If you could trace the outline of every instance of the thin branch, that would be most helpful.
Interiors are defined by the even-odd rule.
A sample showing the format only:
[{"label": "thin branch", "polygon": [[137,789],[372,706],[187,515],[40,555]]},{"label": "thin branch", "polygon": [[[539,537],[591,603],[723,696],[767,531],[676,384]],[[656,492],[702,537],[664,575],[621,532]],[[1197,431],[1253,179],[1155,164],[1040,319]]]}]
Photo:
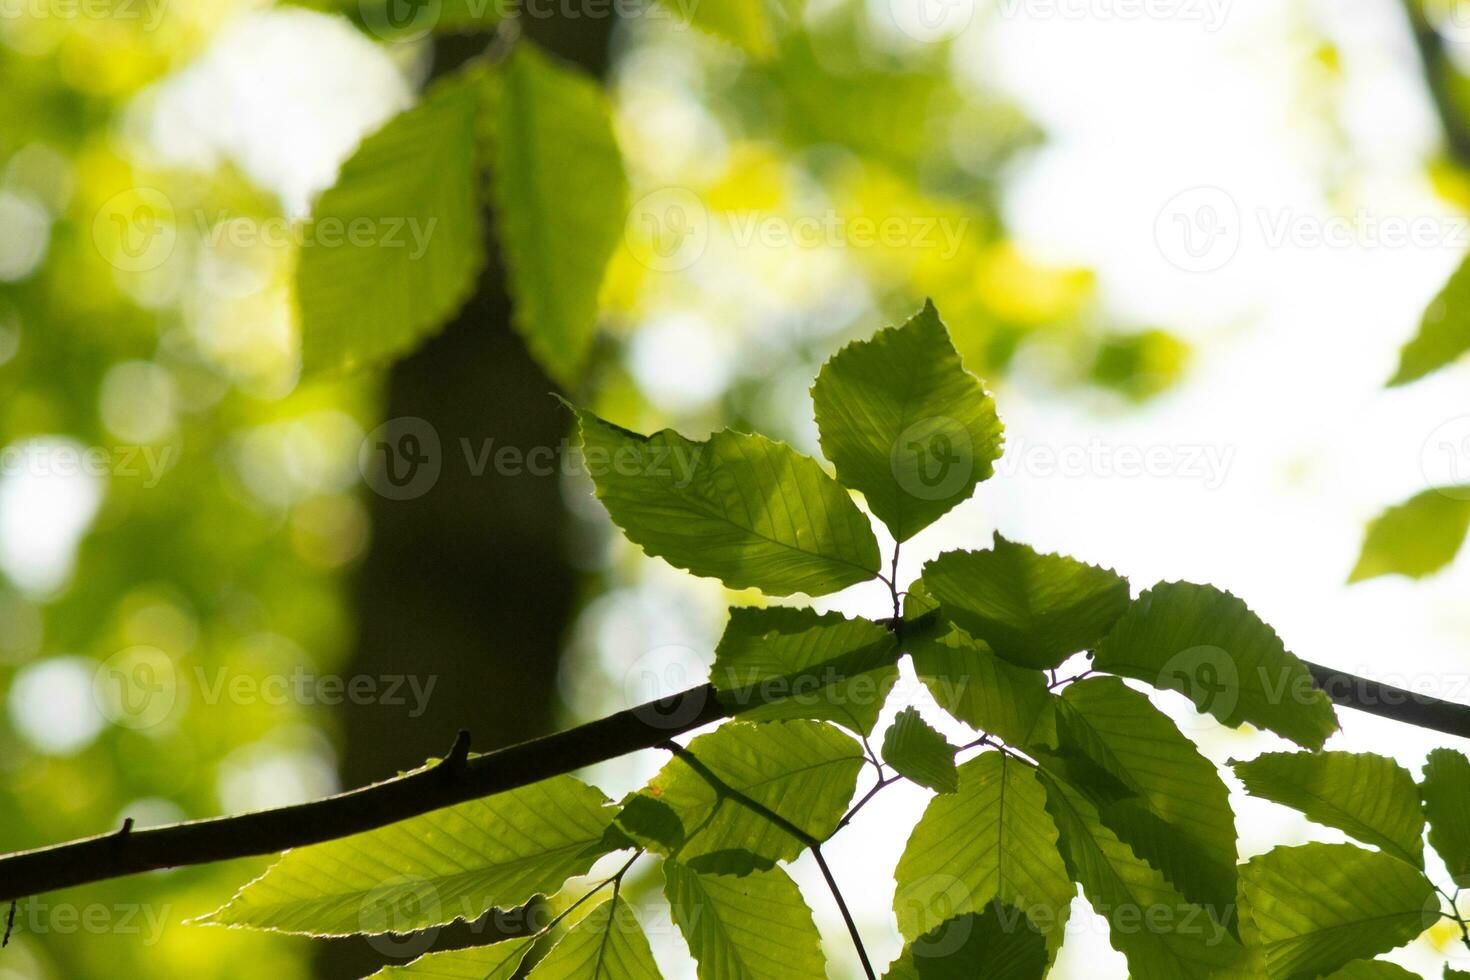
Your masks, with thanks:
[{"label": "thin branch", "polygon": [[812,845],[811,851],[826,881],[843,918],[868,980],[876,980],[876,975],[854,919],[835,879],[818,845]]},{"label": "thin branch", "polygon": [[[675,736],[785,697],[795,683],[757,686],[722,695],[706,684],[558,733],[468,759],[461,766],[433,767],[312,802],[265,811],[103,835],[0,857],[0,902],[157,869],[205,864],[243,857],[265,855],[368,831],[462,802],[504,792],[653,747]],[[1470,708],[1309,663],[1315,681],[1336,704],[1458,737],[1470,738]],[[931,614],[904,625],[905,635],[939,627],[938,617]],[[798,677],[819,676],[830,682],[825,663]]]},{"label": "thin branch", "polygon": [[842,818],[834,831],[833,835],[847,826],[855,817],[881,790],[894,783],[900,781],[903,777],[897,775],[889,778],[880,778],[868,791]]}]

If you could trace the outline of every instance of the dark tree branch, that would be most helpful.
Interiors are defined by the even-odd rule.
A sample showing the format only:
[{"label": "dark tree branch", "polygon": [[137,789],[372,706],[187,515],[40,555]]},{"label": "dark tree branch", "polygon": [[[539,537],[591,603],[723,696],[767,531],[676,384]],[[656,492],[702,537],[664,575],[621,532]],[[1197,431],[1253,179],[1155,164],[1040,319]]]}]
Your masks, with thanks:
[{"label": "dark tree branch", "polygon": [[[270,854],[371,830],[445,807],[520,787],[663,744],[675,736],[788,696],[801,678],[819,676],[831,683],[820,666],[808,674],[722,696],[707,684],[568,730],[468,759],[457,765],[438,765],[317,801],[265,811],[103,835],[0,857],[0,902],[152,870]],[[1311,663],[1307,664],[1317,684],[1335,704],[1450,735],[1470,739],[1470,708]],[[907,634],[938,624],[927,616],[904,626]]]}]

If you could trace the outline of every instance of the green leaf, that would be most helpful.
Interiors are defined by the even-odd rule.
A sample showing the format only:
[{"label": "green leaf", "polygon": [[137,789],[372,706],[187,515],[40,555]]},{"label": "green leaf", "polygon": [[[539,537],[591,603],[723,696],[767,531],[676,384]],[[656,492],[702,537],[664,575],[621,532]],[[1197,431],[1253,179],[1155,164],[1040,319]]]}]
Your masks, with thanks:
[{"label": "green leaf", "polygon": [[1456,970],[1446,965],[1443,972],[1443,980],[1470,980],[1470,972]]},{"label": "green leaf", "polygon": [[1441,570],[1453,561],[1470,532],[1470,486],[1428,490],[1395,507],[1389,508],[1369,525],[1358,562],[1350,576],[1350,581],[1355,582],[1396,573],[1412,578],[1422,578]]},{"label": "green leaf", "polygon": [[822,449],[843,484],[863,493],[869,506],[901,543],[971,496],[977,484],[993,475],[993,463],[1001,455],[1002,427],[993,402],[978,378],[966,371],[931,301],[902,327],[884,330],[869,340],[850,344],[825,363],[812,390]]},{"label": "green leaf", "polygon": [[1402,967],[1390,962],[1378,960],[1357,960],[1331,974],[1326,980],[1423,980],[1417,975]]},{"label": "green leaf", "polygon": [[1046,974],[1050,959],[1045,936],[1018,910],[993,901],[982,914],[971,913],[951,919],[907,946],[901,958],[893,963],[885,974],[885,980],[1040,980]]},{"label": "green leaf", "polygon": [[1316,688],[1306,665],[1286,650],[1279,636],[1238,598],[1216,588],[1186,583],[1163,583],[1148,591],[1137,600],[1095,651],[1094,668],[1130,677],[1187,695],[1198,709],[1233,727],[1246,723],[1257,725],[1309,748],[1318,749],[1338,727],[1335,712],[1326,694]]},{"label": "green leaf", "polygon": [[1390,382],[1390,386],[1403,385],[1423,377],[1451,363],[1470,350],[1470,259],[1458,267],[1442,289],[1430,303],[1422,317],[1418,335],[1402,348],[1399,367]]},{"label": "green leaf", "polygon": [[1041,669],[1056,667],[1071,655],[1095,644],[1129,607],[1128,582],[1113,572],[1053,554],[1042,554],[995,534],[992,551],[947,552],[925,565],[923,577],[930,594],[940,603],[944,617],[985,643],[998,655],[1018,665]]},{"label": "green leaf", "polygon": [[885,735],[882,747],[882,758],[898,773],[914,782],[941,793],[955,793],[959,787],[955,756],[958,750],[945,739],[943,735],[928,725],[914,707],[901,710]]},{"label": "green leaf", "polygon": [[567,933],[529,975],[530,980],[660,980],[660,975],[647,940],[631,906],[615,896],[598,906]]},{"label": "green leaf", "polygon": [[712,677],[723,702],[738,704],[751,692],[766,697],[787,693],[786,699],[741,712],[742,721],[800,718],[833,721],[865,736],[872,733],[886,697],[898,677],[896,643],[891,632],[870,620],[848,619],[837,613],[818,614],[807,608],[733,608],[725,631],[717,647]]},{"label": "green leaf", "polygon": [[794,881],[779,868],[742,877],[699,874],[674,861],[665,861],[666,894],[673,916],[698,964],[698,980],[826,980],[826,969],[818,932],[811,913]]},{"label": "green leaf", "polygon": [[1080,759],[1086,766],[1095,766],[1128,792],[1127,798],[1095,801],[1104,824],[1158,871],[1190,902],[1212,909],[1223,921],[1229,921],[1237,890],[1237,850],[1235,825],[1228,792],[1216,769],[1148,698],[1114,678],[1094,678],[1073,683],[1064,690],[1058,709],[1058,768],[1063,778],[1069,777],[1068,759]]},{"label": "green leaf", "polygon": [[1032,768],[1000,752],[990,751],[959,767],[959,792],[935,797],[914,829],[896,869],[895,909],[901,933],[909,939],[925,934],[956,915],[982,910],[995,899],[1025,912],[1035,925],[1057,942],[1075,890],[1057,851],[1058,832],[1045,807],[1045,796]]},{"label": "green leaf", "polygon": [[493,155],[491,186],[495,216],[515,307],[514,321],[538,361],[564,386],[576,383],[595,335],[599,294],[607,265],[621,236],[628,209],[628,186],[604,89],[581,70],[549,57],[524,40],[492,79],[489,134]]},{"label": "green leaf", "polygon": [[533,936],[503,940],[491,945],[427,954],[406,965],[387,967],[371,976],[392,980],[409,980],[414,977],[423,980],[512,980],[518,971],[523,960],[536,944],[537,938]]},{"label": "green leaf", "polygon": [[1266,753],[1250,761],[1232,763],[1249,794],[1297,809],[1317,823],[1336,828],[1363,842],[1372,844],[1422,868],[1424,823],[1417,788],[1410,773],[1389,758],[1368,753],[1324,752],[1316,753]]},{"label": "green leaf", "polygon": [[472,72],[437,85],[421,104],[398,115],[364,141],[342,167],[338,179],[315,203],[295,275],[305,373],[340,371],[378,362],[406,353],[459,309],[470,295],[484,261],[475,121],[480,108],[480,75]]},{"label": "green leaf", "polygon": [[1435,749],[1428,754],[1420,790],[1424,813],[1429,825],[1428,840],[1444,862],[1456,886],[1470,886],[1470,811],[1470,759],[1460,752],[1449,749]]},{"label": "green leaf", "polygon": [[646,437],[612,425],[585,411],[579,411],[585,459],[598,493],[615,524],[646,551],[692,573],[720,579],[731,588],[755,587],[771,595],[824,595],[877,576],[882,559],[868,521],[841,486],[824,473],[815,461],[765,437],[724,430],[704,442],[693,442],[668,429]]},{"label": "green leaf", "polygon": [[[917,673],[939,705],[964,724],[995,735],[1013,746],[1026,747],[1045,730],[1043,724],[1049,717],[1050,695],[1046,676],[1039,670],[1017,666],[996,656],[990,649],[957,627],[945,625],[939,629],[921,632],[905,629],[902,640]],[[904,609],[907,624],[938,608],[919,579],[909,588]]]},{"label": "green leaf", "polygon": [[[825,840],[836,828],[852,798],[865,757],[858,742],[828,724],[795,720],[754,724],[734,721],[689,742],[688,751],[725,785],[760,804],[818,840]],[[671,853],[698,870],[727,869],[728,852],[744,851],[768,861],[787,861],[799,856],[806,843],[736,799],[726,797],[685,760],[675,756],[640,793],[672,809],[683,831],[681,843],[671,847],[666,833],[639,838],[661,853]],[[622,825],[635,838],[640,828]]]},{"label": "green leaf", "polygon": [[405,931],[445,924],[461,917],[470,922],[492,907],[515,908],[539,894],[556,892],[569,878],[586,873],[609,848],[603,840],[616,812],[601,792],[569,776],[559,776],[529,786],[433,812],[369,832],[286,852],[264,875],[244,887],[227,905],[197,921],[307,935],[328,936]]},{"label": "green leaf", "polygon": [[1312,844],[1296,847],[1279,847],[1248,862],[1241,870],[1243,894],[1252,914],[1243,924],[1249,944],[1261,947],[1272,977],[1284,980],[1309,979],[1330,972],[1354,960],[1372,957],[1410,942],[1439,918],[1440,906],[1433,887],[1420,871],[1396,857],[1346,844]]},{"label": "green leaf", "polygon": [[1166,977],[1184,980],[1236,974],[1247,954],[1222,923],[1185,897],[1103,824],[1095,807],[1067,784],[1043,774],[1040,779],[1046,790],[1047,809],[1056,822],[1068,871],[1080,884],[1092,907],[1109,921],[1112,946],[1126,956],[1131,977]]}]

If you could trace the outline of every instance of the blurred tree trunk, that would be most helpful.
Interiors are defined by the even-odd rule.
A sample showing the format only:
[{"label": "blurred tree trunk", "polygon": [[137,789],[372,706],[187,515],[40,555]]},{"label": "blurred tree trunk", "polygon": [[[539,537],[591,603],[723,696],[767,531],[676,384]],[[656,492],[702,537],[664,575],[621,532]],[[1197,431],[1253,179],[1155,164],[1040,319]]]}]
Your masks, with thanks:
[{"label": "blurred tree trunk", "polygon": [[[486,446],[556,447],[569,431],[569,414],[549,394],[555,387],[532,359],[510,324],[510,303],[491,233],[490,264],[473,299],[440,335],[391,370],[384,418],[421,417],[438,431],[442,456],[441,474],[432,491],[412,500],[370,499],[373,541],[357,578],[357,649],[343,672],[348,676],[412,675],[434,688],[421,717],[409,718],[413,697],[404,705],[346,705],[340,718],[346,742],[340,770],[346,786],[366,784],[445,753],[461,727],[472,731],[472,750],[483,751],[545,733],[552,727],[559,648],[575,607],[576,573],[567,560],[566,519],[555,476],[497,476],[490,465],[477,477],[472,470],[488,459]],[[599,76],[605,71],[611,18],[584,16],[575,20],[523,18],[526,36]],[[403,941],[351,939],[324,944],[316,973],[325,980],[360,978],[425,948],[426,936]],[[435,42],[435,74],[445,73],[484,49],[488,38],[452,36]],[[435,948],[472,945],[515,925],[481,923],[472,929],[461,924],[440,931]]]}]

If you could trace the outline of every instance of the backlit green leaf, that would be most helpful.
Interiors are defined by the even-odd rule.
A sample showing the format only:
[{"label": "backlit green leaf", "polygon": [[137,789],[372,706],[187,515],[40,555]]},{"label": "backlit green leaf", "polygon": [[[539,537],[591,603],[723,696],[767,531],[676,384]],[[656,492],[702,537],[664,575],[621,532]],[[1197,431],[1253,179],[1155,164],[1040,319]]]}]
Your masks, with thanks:
[{"label": "backlit green leaf", "polygon": [[1114,678],[1093,678],[1070,684],[1062,694],[1057,717],[1058,767],[1063,778],[1067,778],[1070,761],[1097,767],[1128,792],[1127,798],[1094,800],[1103,823],[1142,858],[1155,867],[1187,899],[1212,910],[1227,922],[1237,893],[1237,850],[1235,825],[1228,792],[1215,767],[1148,698]]},{"label": "backlit green leaf", "polygon": [[1441,858],[1457,886],[1470,886],[1470,811],[1470,759],[1460,752],[1450,749],[1435,749],[1428,754],[1420,789],[1424,813],[1429,825],[1429,841]]},{"label": "backlit green leaf", "polygon": [[1417,336],[1402,348],[1398,369],[1388,384],[1394,386],[1406,384],[1425,376],[1451,363],[1470,350],[1470,260],[1466,260],[1456,270],[1439,293],[1433,298],[1423,315]]},{"label": "backlit green leaf", "polygon": [[443,924],[461,918],[472,921],[492,907],[516,908],[537,894],[557,892],[567,879],[585,873],[609,849],[603,838],[616,812],[601,792],[569,776],[558,776],[529,786],[433,812],[369,832],[286,852],[266,873],[243,888],[227,905],[198,921],[206,923],[312,935],[401,932]]},{"label": "backlit green leaf", "polygon": [[1096,649],[1093,665],[1098,669],[1131,677],[1187,695],[1199,710],[1212,715],[1227,725],[1255,724],[1309,748],[1318,749],[1338,727],[1335,712],[1326,694],[1316,688],[1306,665],[1286,649],[1279,636],[1239,599],[1214,587],[1181,583],[1163,583],[1142,594]]},{"label": "backlit green leaf", "polygon": [[743,877],[699,874],[674,861],[665,861],[666,890],[674,922],[679,926],[698,965],[698,980],[826,980],[826,969],[818,932],[811,913],[793,880],[780,868]]},{"label": "backlit green leaf", "polygon": [[619,898],[613,898],[599,905],[566,934],[529,975],[529,980],[659,980],[660,975],[647,940],[631,906]]},{"label": "backlit green leaf", "polygon": [[768,57],[773,51],[783,23],[789,19],[784,5],[778,0],[724,0],[718,3],[707,3],[700,0],[660,0],[662,6],[686,23],[723,40],[757,57]]},{"label": "backlit green leaf", "polygon": [[1045,774],[1040,778],[1046,790],[1047,808],[1057,823],[1067,868],[1097,912],[1109,921],[1112,946],[1126,956],[1131,977],[1167,977],[1181,980],[1238,975],[1247,954],[1222,923],[1198,905],[1190,902],[1103,824],[1096,809],[1074,789]]},{"label": "backlit green leaf", "polygon": [[871,509],[901,542],[908,539],[970,496],[977,484],[993,475],[993,463],[1001,455],[1002,429],[993,401],[977,378],[965,370],[932,302],[901,327],[881,331],[872,338],[848,345],[824,365],[812,390],[823,453],[833,462],[840,482],[863,493]]},{"label": "backlit green leaf", "polygon": [[734,608],[716,651],[712,679],[725,702],[739,704],[744,695],[785,696],[783,700],[741,712],[742,721],[799,718],[833,721],[865,736],[872,732],[887,695],[898,676],[896,643],[891,632],[870,620],[848,619],[837,613],[818,614],[807,608]]},{"label": "backlit green leaf", "polygon": [[[957,627],[944,624],[938,630],[906,630],[902,636],[904,648],[911,656],[915,670],[939,705],[960,721],[988,733],[992,733],[1011,745],[1025,747],[1045,729],[1051,697],[1046,676],[1040,670],[1017,666],[996,656],[988,647]],[[938,608],[919,580],[911,586],[905,599],[904,618],[908,623]]]},{"label": "backlit green leaf", "polygon": [[481,104],[480,75],[473,73],[441,83],[417,106],[398,115],[364,141],[342,167],[336,183],[317,199],[305,236],[296,275],[304,372],[347,370],[404,354],[437,328],[467,300],[484,261],[480,214],[479,169],[475,124]]},{"label": "backlit green leaf", "polygon": [[928,725],[915,708],[909,707],[899,712],[893,724],[886,733],[882,747],[882,759],[901,775],[917,783],[940,793],[954,793],[958,788],[958,778],[955,760],[957,749],[946,740],[943,735]]},{"label": "backlit green leaf", "polygon": [[867,520],[845,491],[813,460],[765,437],[724,430],[703,443],[689,440],[668,429],[647,437],[622,429],[584,411],[579,413],[586,463],[599,495],[616,525],[647,552],[695,574],[717,578],[732,588],[756,587],[771,595],[826,594],[875,577],[880,567],[880,550]]},{"label": "backlit green leaf", "polygon": [[1233,763],[1249,794],[1295,808],[1318,823],[1339,829],[1365,843],[1372,844],[1422,868],[1424,823],[1416,786],[1409,772],[1387,757],[1365,753],[1323,752],[1315,753],[1266,753],[1250,761]]},{"label": "backlit green leaf", "polygon": [[1345,844],[1313,844],[1296,847],[1279,847],[1248,862],[1241,871],[1244,898],[1250,905],[1250,916],[1243,924],[1248,942],[1262,948],[1273,979],[1306,980],[1330,972],[1354,960],[1372,957],[1410,942],[1439,918],[1439,902],[1432,885],[1418,869],[1394,856]]},{"label": "backlit green leaf", "polygon": [[535,937],[504,940],[491,945],[429,954],[402,966],[387,967],[372,976],[389,980],[513,980],[523,960],[537,942]]},{"label": "backlit green leaf", "polygon": [[1046,974],[1050,960],[1045,936],[1021,911],[998,903],[991,903],[982,914],[971,913],[949,920],[907,946],[902,956],[889,967],[884,980],[1039,980]]},{"label": "backlit green leaf", "polygon": [[1421,980],[1418,975],[1394,963],[1378,960],[1358,960],[1331,974],[1326,980]]},{"label": "backlit green leaf", "polygon": [[[728,788],[740,792],[820,841],[833,833],[852,798],[864,757],[860,744],[829,724],[794,720],[760,723],[731,722],[690,742],[687,750]],[[804,849],[805,843],[761,814],[722,793],[686,761],[676,755],[640,793],[671,809],[682,827],[682,842],[672,846],[670,840],[655,835],[644,838],[651,847],[664,853],[675,852],[680,861],[698,870],[729,869],[724,856],[739,850],[770,861],[792,860]],[[637,837],[639,827],[622,826]]]},{"label": "backlit green leaf", "polygon": [[1428,490],[1395,507],[1386,510],[1369,525],[1359,560],[1350,577],[1353,582],[1390,574],[1398,574],[1418,579],[1432,574],[1452,563],[1470,531],[1470,486]]},{"label": "backlit green leaf", "polygon": [[983,910],[994,899],[1021,910],[1054,941],[1060,940],[1059,930],[1076,892],[1057,851],[1058,831],[1045,807],[1045,795],[1032,768],[1002,753],[990,751],[959,767],[959,792],[935,797],[914,829],[896,869],[895,909],[901,933],[911,939],[925,934],[954,916]]},{"label": "backlit green leaf", "polygon": [[628,187],[604,89],[581,70],[550,57],[523,40],[492,79],[488,130],[493,152],[491,183],[495,217],[515,306],[514,321],[540,363],[563,385],[572,386],[578,378],[595,333],[599,295],[607,264],[622,234],[628,208]]},{"label": "backlit green leaf", "polygon": [[996,654],[1018,665],[1042,669],[1056,667],[1069,656],[1094,645],[1128,608],[1129,592],[1126,580],[1112,572],[1057,555],[1038,553],[1026,546],[1014,543],[996,534],[991,551],[948,552],[925,565],[923,578],[930,595],[939,602],[944,616],[976,638],[987,643]]}]

